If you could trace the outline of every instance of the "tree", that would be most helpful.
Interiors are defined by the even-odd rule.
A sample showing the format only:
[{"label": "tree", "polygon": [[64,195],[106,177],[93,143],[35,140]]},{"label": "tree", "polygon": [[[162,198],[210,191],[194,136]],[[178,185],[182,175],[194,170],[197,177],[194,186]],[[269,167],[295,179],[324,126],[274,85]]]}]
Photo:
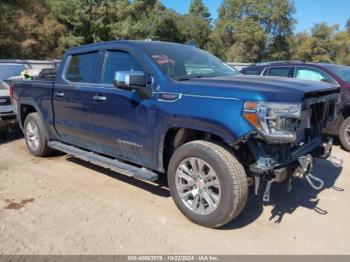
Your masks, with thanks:
[{"label": "tree", "polygon": [[58,54],[55,51],[59,37],[65,30],[64,26],[59,23],[50,16],[50,11],[45,0],[20,0],[16,1],[5,1],[0,4],[1,18],[5,20],[1,22],[0,31],[0,35],[5,34],[5,37],[1,37],[0,43],[1,57],[8,58],[29,58],[33,59],[56,58]]},{"label": "tree", "polygon": [[18,47],[17,42],[16,44],[15,38],[12,32],[16,32],[15,28],[14,19],[16,16],[17,11],[16,6],[13,2],[14,1],[5,1],[7,0],[0,2],[0,54],[0,58],[6,58],[11,57],[11,55]]},{"label": "tree", "polygon": [[329,26],[325,23],[320,24],[316,24],[311,30],[312,51],[311,54],[312,60],[318,62],[332,62],[336,56],[334,48],[334,39],[335,33],[338,31],[339,25]]},{"label": "tree", "polygon": [[346,29],[347,33],[349,33],[350,35],[350,19],[348,19],[346,25]]},{"label": "tree", "polygon": [[264,54],[266,46],[267,36],[266,32],[261,28],[260,24],[252,19],[246,18],[244,23],[238,23],[235,29],[235,40],[233,46],[229,47],[225,54],[227,61],[243,62],[247,62],[247,58],[251,62],[256,62],[260,61],[264,58]]},{"label": "tree", "polygon": [[186,37],[181,27],[180,26],[179,20],[180,16],[174,12],[170,10],[164,10],[158,17],[155,21],[155,26],[153,31],[152,29],[152,33],[151,35],[154,40],[168,41],[172,42],[185,43],[186,41]]},{"label": "tree", "polygon": [[194,16],[201,17],[205,19],[210,20],[210,17],[211,15],[209,11],[208,7],[207,7],[203,4],[202,0],[192,0],[190,4],[189,10],[189,14]]},{"label": "tree", "polygon": [[[212,34],[209,49],[216,54],[228,60],[250,62],[256,62],[270,58],[283,59],[291,57],[289,48],[285,46],[293,32],[295,22],[293,15],[295,11],[293,3],[289,0],[223,0],[219,13],[215,28]],[[239,52],[234,51],[234,47],[239,48]]]},{"label": "tree", "polygon": [[312,49],[313,43],[311,38],[307,32],[301,32],[296,35],[293,41],[292,47],[293,59],[304,61],[312,61]]},{"label": "tree", "polygon": [[334,47],[335,57],[333,58],[333,62],[337,64],[350,65],[350,36],[348,32],[344,31],[345,32],[339,32],[335,35],[334,40]]},{"label": "tree", "polygon": [[189,14],[182,17],[179,22],[184,33],[187,42],[194,44],[200,48],[205,48],[207,44],[211,31],[211,21],[209,9],[205,6],[201,0],[192,0],[189,9]]},{"label": "tree", "polygon": [[350,65],[350,35],[345,31],[339,31],[339,25],[328,26],[325,22],[320,24],[316,24],[311,30],[311,34],[304,32],[297,34],[293,43],[293,57],[304,61],[315,62],[324,62],[341,64]]},{"label": "tree", "polygon": [[101,0],[97,1],[85,0],[49,0],[52,11],[56,19],[67,27],[68,33],[60,38],[59,42],[62,49],[77,45],[102,41],[122,39],[149,39],[170,41],[185,42],[185,37],[179,25],[178,21],[180,15],[169,9],[166,9],[158,0],[136,0],[132,1],[124,0]]}]

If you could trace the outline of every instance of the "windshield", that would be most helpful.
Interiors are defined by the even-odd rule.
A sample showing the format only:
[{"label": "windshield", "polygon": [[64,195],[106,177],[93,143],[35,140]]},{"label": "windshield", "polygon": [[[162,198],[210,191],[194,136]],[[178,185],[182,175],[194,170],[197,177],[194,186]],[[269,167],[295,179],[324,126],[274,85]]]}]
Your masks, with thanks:
[{"label": "windshield", "polygon": [[227,75],[237,75],[240,73],[216,57],[206,52],[195,47],[177,44],[163,43],[146,43],[142,45],[143,49],[156,64],[160,68],[163,73],[176,80],[188,80],[193,78],[222,76]]},{"label": "windshield", "polygon": [[350,83],[350,68],[349,66],[335,65],[328,65],[324,67],[326,68],[333,73],[343,80],[349,83]]}]

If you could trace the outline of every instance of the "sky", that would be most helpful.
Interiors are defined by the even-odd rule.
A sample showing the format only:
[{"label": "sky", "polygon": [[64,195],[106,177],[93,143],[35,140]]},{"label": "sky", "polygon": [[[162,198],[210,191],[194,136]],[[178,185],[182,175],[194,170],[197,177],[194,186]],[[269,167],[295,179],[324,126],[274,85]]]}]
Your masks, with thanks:
[{"label": "sky", "polygon": [[[345,26],[346,22],[350,17],[350,0],[294,0],[295,6],[297,11],[294,16],[297,21],[296,28],[296,32],[307,31],[316,23],[325,22],[331,25],[339,24],[341,29]],[[192,0],[161,0],[165,5],[165,6],[173,9],[182,14],[188,11],[189,4]],[[210,11],[213,19],[217,19],[217,11],[220,5],[222,0],[203,0],[203,1]]]}]

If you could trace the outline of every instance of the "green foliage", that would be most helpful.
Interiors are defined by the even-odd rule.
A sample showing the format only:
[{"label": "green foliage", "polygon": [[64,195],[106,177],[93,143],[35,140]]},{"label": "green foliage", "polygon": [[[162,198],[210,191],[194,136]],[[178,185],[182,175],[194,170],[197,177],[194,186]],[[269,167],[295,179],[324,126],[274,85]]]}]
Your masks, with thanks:
[{"label": "green foliage", "polygon": [[208,42],[211,31],[211,21],[209,9],[203,4],[202,0],[192,0],[189,9],[188,15],[183,15],[179,21],[180,26],[182,29],[187,43],[195,44],[197,47],[205,49]]},{"label": "green foliage", "polygon": [[192,0],[190,4],[189,10],[189,14],[195,16],[196,16],[209,20],[211,15],[209,11],[208,7],[207,7],[203,4],[202,0]]},{"label": "green foliage", "polygon": [[230,61],[253,62],[274,58],[279,59],[289,58],[289,48],[285,46],[293,32],[295,22],[293,16],[295,11],[293,3],[289,0],[223,0],[222,4],[219,10],[219,17],[211,38],[212,42],[210,46],[211,51],[220,56]]},{"label": "green foliage", "polygon": [[15,25],[11,22],[15,19],[10,19],[15,16],[16,12],[16,10],[15,5],[11,4],[12,1],[3,1],[0,5],[0,58],[3,57],[7,57],[9,56],[16,51],[16,49],[17,43],[13,41],[15,40],[13,36],[9,34],[9,32],[13,32],[15,29]]},{"label": "green foliage", "polygon": [[238,62],[258,62],[266,60],[298,59],[308,61],[332,62],[350,65],[350,19],[348,20],[344,31],[340,31],[338,25],[330,26],[324,23],[318,24],[311,29],[310,33],[304,32],[293,35],[295,21],[293,17],[295,10],[292,0],[223,0],[219,12],[217,21],[213,24],[209,10],[204,4],[202,0],[191,0],[188,14],[182,15],[166,7],[158,0],[0,0],[0,58],[25,58],[40,59],[60,57],[68,48],[82,44],[120,39],[149,39],[194,44],[201,48],[206,49],[226,60]]},{"label": "green foliage", "polygon": [[18,58],[30,58],[34,59],[46,57],[51,58],[57,57],[56,48],[59,37],[66,31],[65,27],[48,15],[49,10],[45,0],[19,0],[17,1],[2,1],[0,5],[1,18],[0,23],[0,57],[3,58],[11,57]]},{"label": "green foliage", "polygon": [[184,33],[182,30],[178,21],[179,16],[177,14],[170,10],[164,10],[155,20],[154,27],[152,28],[150,38],[154,40],[168,41],[175,42],[183,43],[186,41]]},{"label": "green foliage", "polygon": [[314,62],[324,62],[341,64],[350,65],[350,34],[346,31],[339,31],[339,25],[330,26],[324,23],[316,24],[311,30],[311,34],[304,32],[297,34],[293,42],[293,57],[300,60]]}]

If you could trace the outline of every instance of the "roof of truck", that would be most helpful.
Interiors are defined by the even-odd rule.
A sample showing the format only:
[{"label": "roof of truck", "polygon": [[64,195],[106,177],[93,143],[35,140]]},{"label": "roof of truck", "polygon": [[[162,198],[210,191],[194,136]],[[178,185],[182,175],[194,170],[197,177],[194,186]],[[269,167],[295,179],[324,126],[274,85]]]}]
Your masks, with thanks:
[{"label": "roof of truck", "polygon": [[116,44],[124,44],[132,46],[153,45],[182,45],[184,44],[169,42],[159,41],[139,40],[117,40],[113,41],[109,41],[105,42],[93,43],[71,48],[67,50],[67,53],[73,53],[86,52],[98,49],[99,48],[104,48],[112,46]]}]

